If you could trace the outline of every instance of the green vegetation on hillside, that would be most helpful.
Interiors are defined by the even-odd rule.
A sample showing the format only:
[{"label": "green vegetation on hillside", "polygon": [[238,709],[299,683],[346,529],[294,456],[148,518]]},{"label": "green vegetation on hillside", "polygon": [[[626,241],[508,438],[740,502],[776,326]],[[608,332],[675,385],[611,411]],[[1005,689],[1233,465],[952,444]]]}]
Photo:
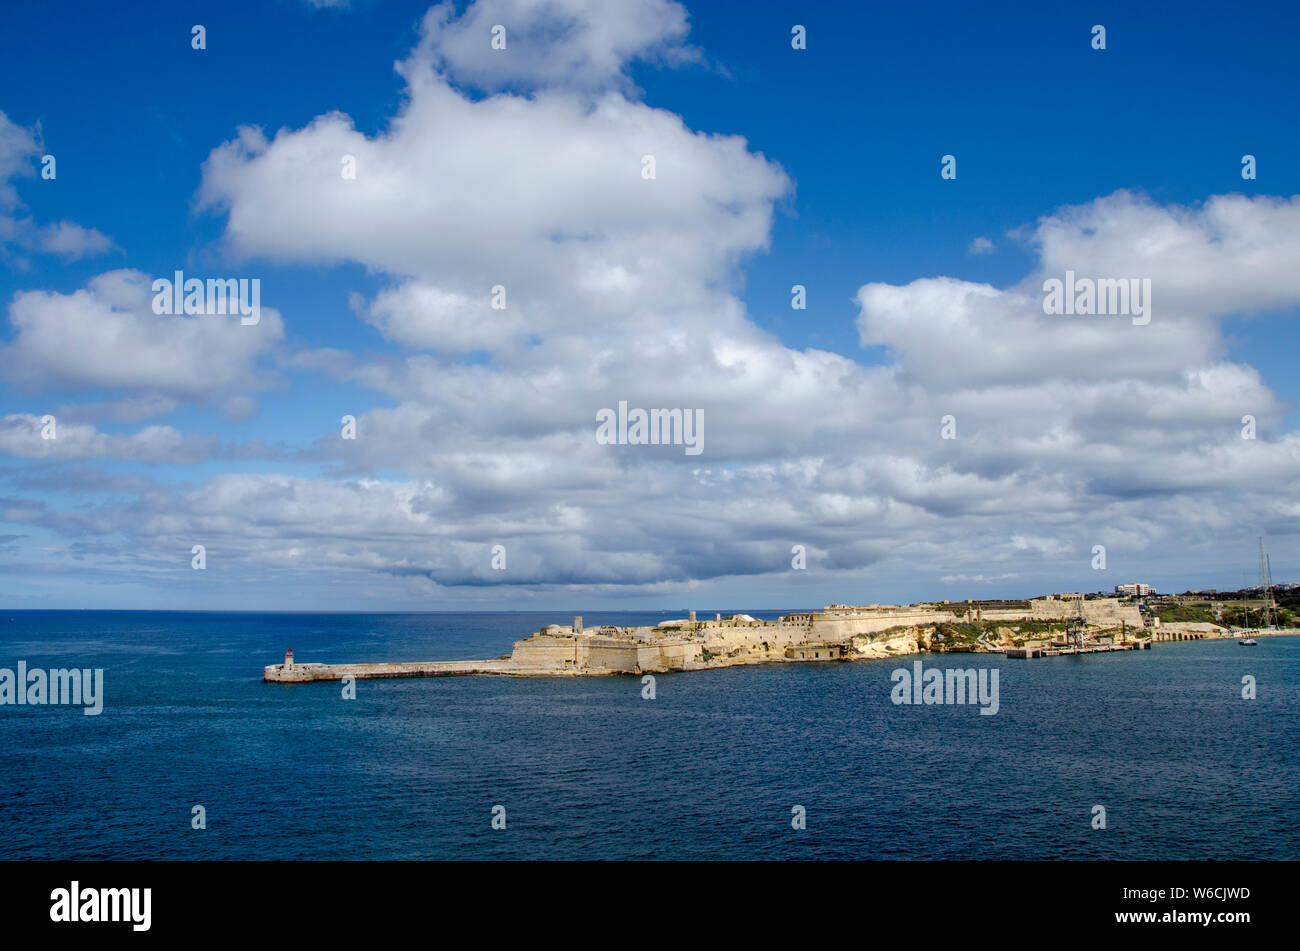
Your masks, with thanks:
[{"label": "green vegetation on hillside", "polygon": [[[1221,624],[1232,627],[1260,627],[1264,622],[1264,611],[1259,608],[1251,608],[1247,619],[1247,612],[1242,607],[1224,607]],[[1274,625],[1281,627],[1295,627],[1300,617],[1300,611],[1279,607],[1274,613]]]}]

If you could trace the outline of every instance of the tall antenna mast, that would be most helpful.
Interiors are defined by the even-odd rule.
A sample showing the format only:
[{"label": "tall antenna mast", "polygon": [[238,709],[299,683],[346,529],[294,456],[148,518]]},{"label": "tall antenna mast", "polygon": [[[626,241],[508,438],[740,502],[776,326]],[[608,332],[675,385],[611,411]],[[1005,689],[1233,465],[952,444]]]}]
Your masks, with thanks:
[{"label": "tall antenna mast", "polygon": [[[1276,611],[1276,605],[1272,591],[1271,572],[1271,566],[1269,558],[1266,552],[1265,557],[1265,574],[1266,596],[1271,613]],[[1272,620],[1276,623],[1277,619],[1275,612]]]},{"label": "tall antenna mast", "polygon": [[1268,558],[1264,550],[1262,542],[1262,535],[1259,539],[1260,582],[1264,600],[1264,628],[1272,628],[1272,604],[1271,581]]},{"label": "tall antenna mast", "polygon": [[1266,573],[1268,589],[1268,593],[1271,607],[1275,613],[1274,619],[1276,624],[1280,625],[1281,621],[1280,617],[1277,617],[1277,607],[1275,598],[1272,592],[1271,567],[1269,556],[1266,553]]}]

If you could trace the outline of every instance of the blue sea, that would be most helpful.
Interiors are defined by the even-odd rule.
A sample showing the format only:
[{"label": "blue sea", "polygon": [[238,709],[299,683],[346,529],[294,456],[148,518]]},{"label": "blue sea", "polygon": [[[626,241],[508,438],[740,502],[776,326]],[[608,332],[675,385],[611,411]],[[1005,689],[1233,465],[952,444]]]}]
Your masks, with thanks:
[{"label": "blue sea", "polygon": [[[891,671],[916,660],[779,664],[657,676],[655,699],[643,699],[639,678],[523,679],[476,677],[359,681],[355,700],[342,699],[340,683],[266,684],[260,674],[292,647],[300,663],[488,658],[509,652],[512,641],[570,614],[540,613],[386,615],[108,612],[7,612],[0,615],[0,668],[104,668],[105,701],[99,717],[72,707],[0,706],[0,859],[1294,859],[1300,856],[1299,637],[1267,638],[1251,649],[1229,641],[1158,644],[1150,651],[1030,660],[988,655],[921,655],[926,667],[997,667],[999,713],[980,716],[976,706],[893,705]],[[578,612],[589,625],[651,623],[673,614]],[[1257,699],[1241,698],[1245,675],[1256,678]],[[493,806],[505,808],[506,829],[492,829]],[[191,828],[195,805],[205,808],[206,829]],[[791,828],[795,805],[806,811],[806,829]],[[1105,807],[1106,828],[1092,828],[1097,805]]]}]

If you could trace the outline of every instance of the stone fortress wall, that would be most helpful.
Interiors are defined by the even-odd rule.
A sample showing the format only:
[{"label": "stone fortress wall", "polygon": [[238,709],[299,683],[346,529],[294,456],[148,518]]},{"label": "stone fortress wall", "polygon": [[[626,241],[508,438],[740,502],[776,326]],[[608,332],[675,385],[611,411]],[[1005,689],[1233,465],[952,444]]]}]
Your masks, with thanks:
[{"label": "stone fortress wall", "polygon": [[[774,621],[759,620],[745,614],[698,620],[693,611],[688,618],[662,622],[655,627],[585,628],[580,617],[570,626],[550,625],[526,639],[515,642],[509,666],[529,670],[555,669],[590,670],[630,673],[696,669],[703,666],[829,656],[816,648],[832,645],[840,647],[837,656],[881,656],[918,650],[918,628],[972,619],[987,621],[1062,620],[1077,616],[1080,603],[1074,599],[1049,597],[1030,601],[1025,608],[984,608],[977,602],[958,605],[962,615],[950,608],[932,604],[906,605],[831,605],[820,611],[791,614]],[[1136,632],[1145,625],[1137,607],[1111,598],[1082,601],[1083,618],[1091,627],[1120,627],[1121,621]],[[890,636],[880,639],[880,633],[889,630]],[[882,640],[877,651],[871,645]]]}]

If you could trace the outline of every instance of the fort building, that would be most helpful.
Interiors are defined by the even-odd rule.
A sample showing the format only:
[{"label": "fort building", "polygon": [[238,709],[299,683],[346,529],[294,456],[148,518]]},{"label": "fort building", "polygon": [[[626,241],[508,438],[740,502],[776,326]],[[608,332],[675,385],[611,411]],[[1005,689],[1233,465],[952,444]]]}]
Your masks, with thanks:
[{"label": "fort building", "polygon": [[[1136,605],[1113,598],[1073,599],[1054,597],[1016,602],[951,602],[902,605],[862,605],[832,604],[819,611],[798,612],[765,621],[744,613],[702,620],[691,610],[686,618],[662,621],[652,626],[586,626],[579,615],[568,625],[548,624],[528,637],[515,642],[511,653],[491,660],[366,664],[305,664],[295,662],[289,650],[283,664],[265,667],[264,680],[286,682],[356,678],[489,674],[524,676],[600,675],[657,673],[770,662],[855,660],[914,654],[927,649],[999,650],[986,633],[996,623],[1004,645],[1015,646],[1015,624],[1055,621],[1081,628],[1119,632],[1120,640],[1144,630],[1146,621]],[[982,638],[962,646],[935,647],[936,632],[979,621]]]}]

